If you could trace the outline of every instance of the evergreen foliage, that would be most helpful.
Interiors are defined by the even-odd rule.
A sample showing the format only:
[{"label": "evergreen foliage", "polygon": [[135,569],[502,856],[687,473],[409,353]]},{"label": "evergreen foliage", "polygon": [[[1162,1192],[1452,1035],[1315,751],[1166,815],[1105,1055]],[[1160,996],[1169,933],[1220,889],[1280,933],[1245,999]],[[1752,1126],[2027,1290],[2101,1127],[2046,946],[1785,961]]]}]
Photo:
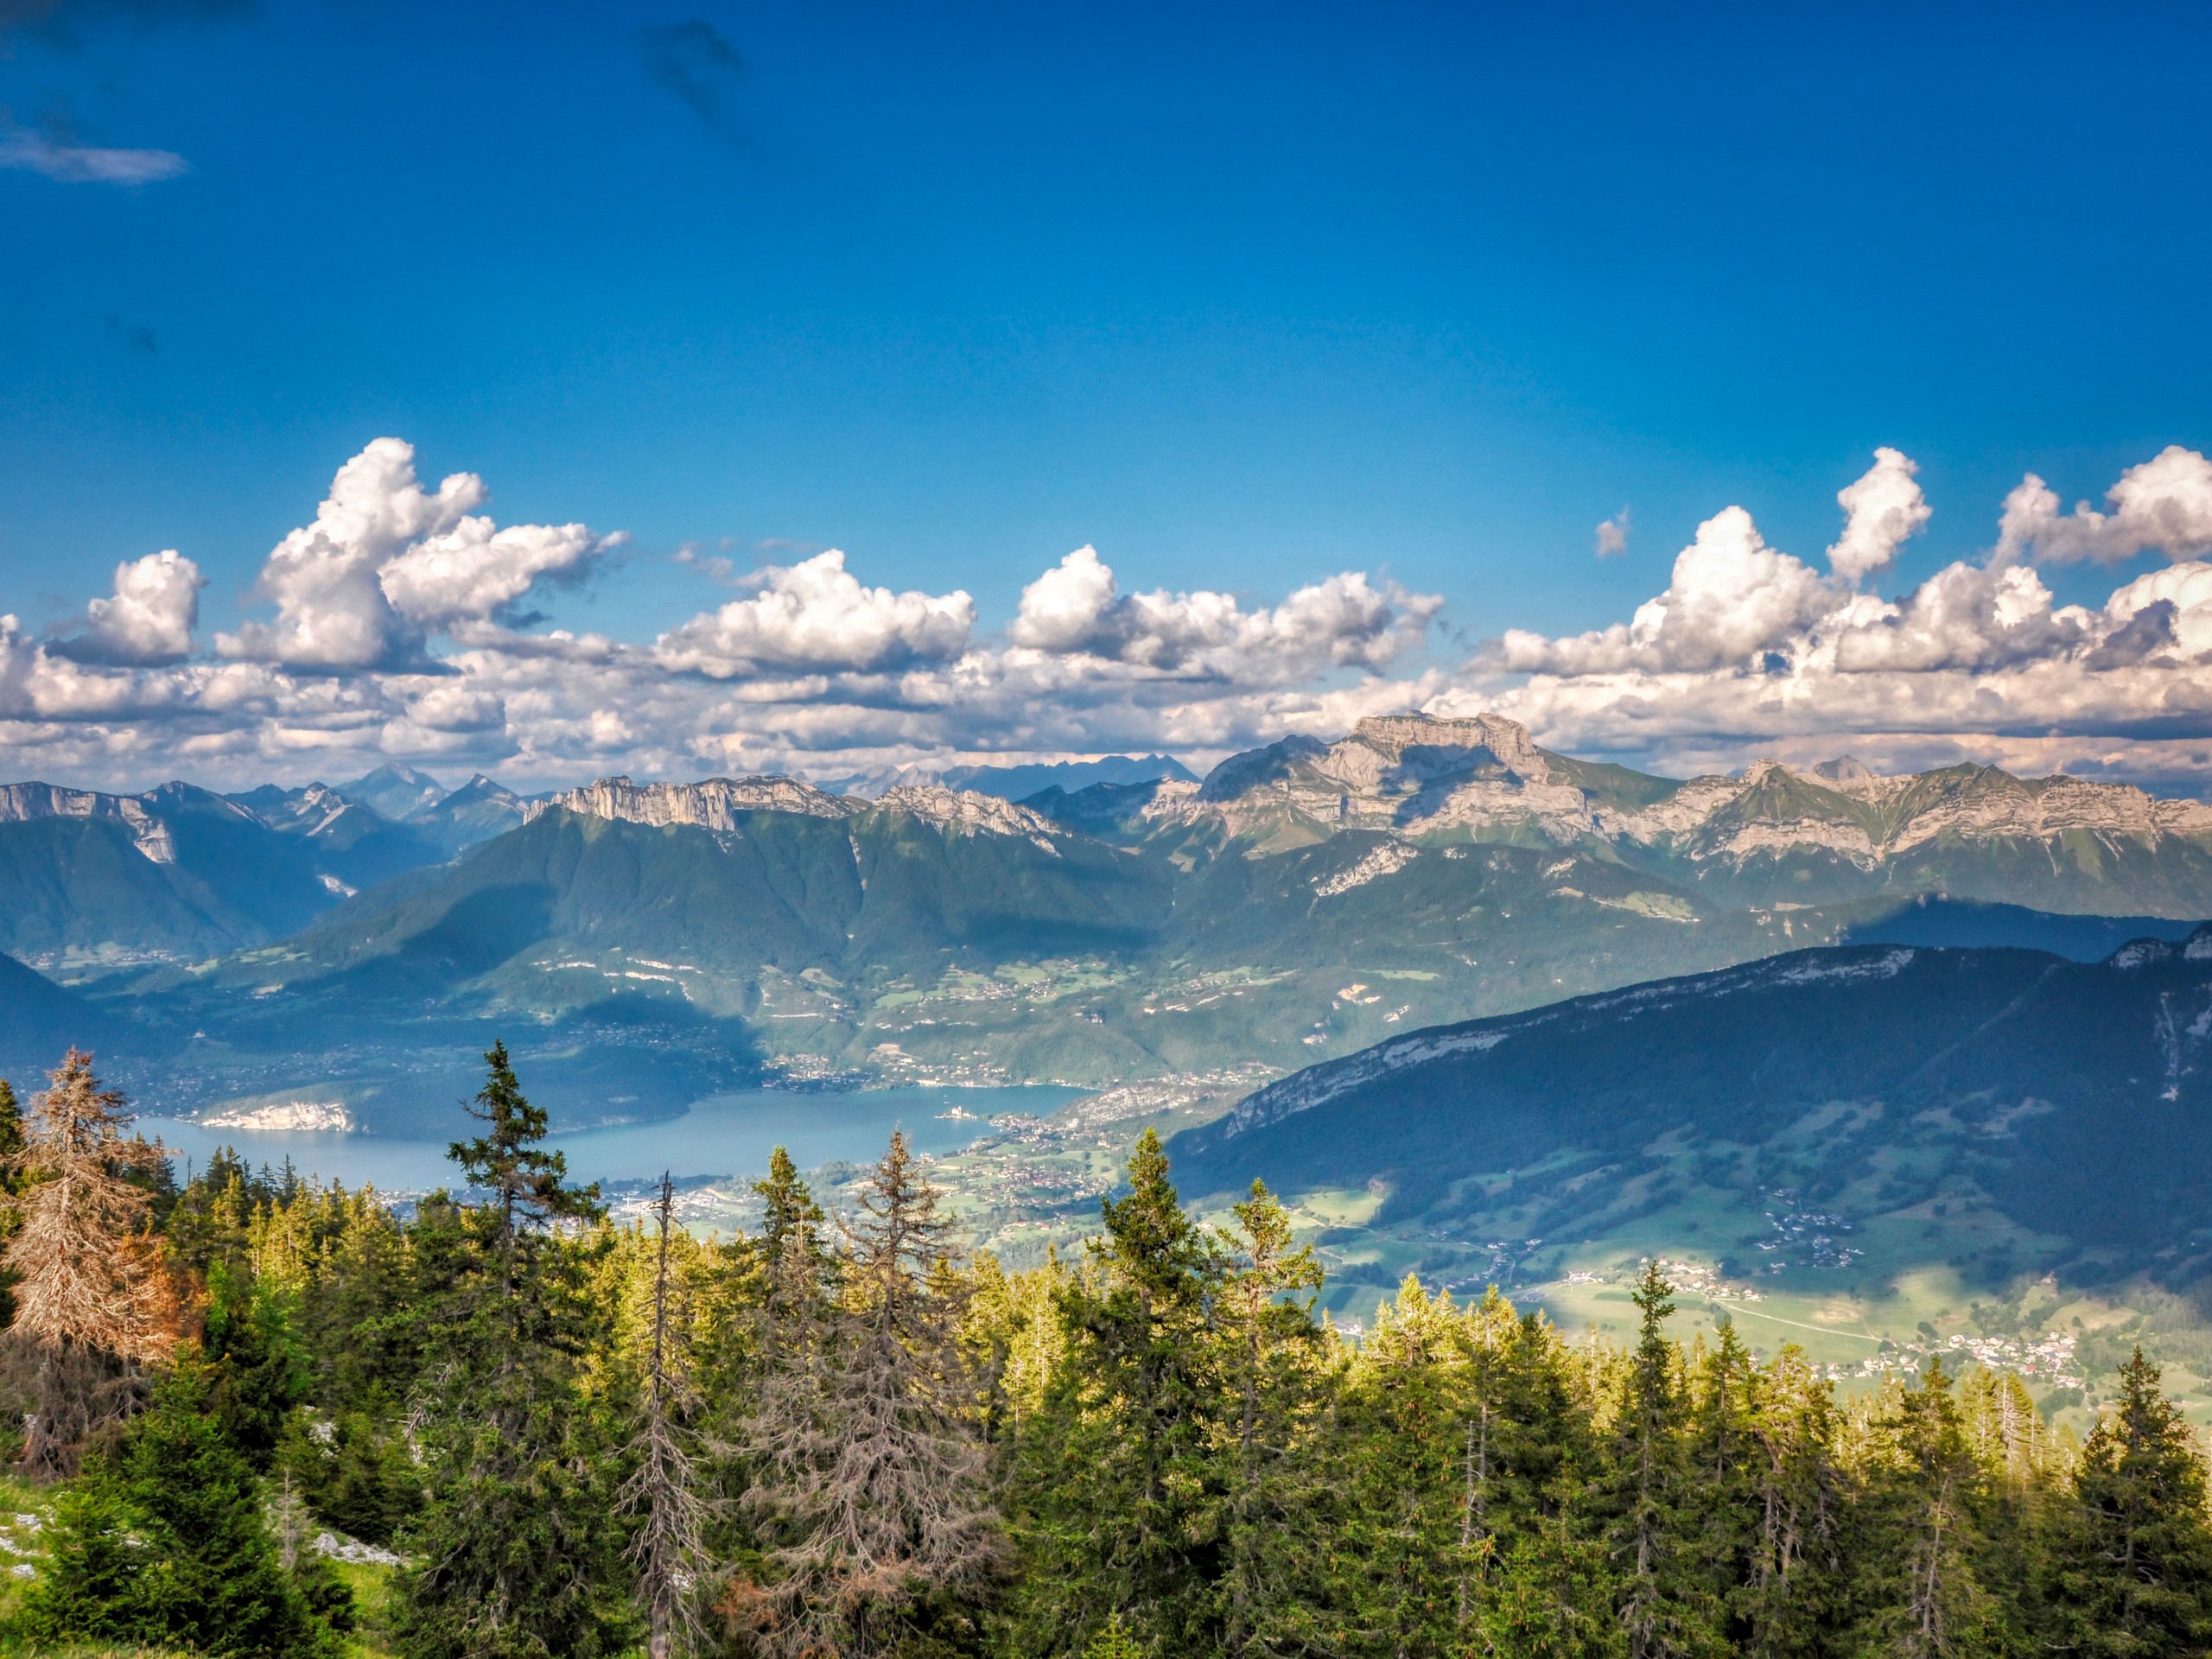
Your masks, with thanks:
[{"label": "evergreen foliage", "polygon": [[16,1160],[26,1147],[22,1106],[9,1080],[0,1077],[0,1331],[13,1324],[16,1306],[12,1289],[16,1279],[15,1270],[5,1265],[6,1247],[21,1226],[21,1215],[10,1201],[19,1191],[23,1182]]},{"label": "evergreen foliage", "polygon": [[2212,1651],[2212,1523],[2207,1522],[2205,1456],[2176,1408],[2159,1391],[2160,1373],[2137,1350],[2121,1374],[2120,1399],[2085,1445],[2075,1480],[2076,1502],[2064,1510],[2052,1551],[2052,1598],[2066,1647],[2093,1656],[2177,1656]]},{"label": "evergreen foliage", "polygon": [[[6,1636],[38,1650],[82,1640],[244,1655],[322,1653],[354,1617],[343,1586],[310,1545],[321,1527],[390,1544],[406,1557],[376,1635],[409,1659],[754,1655],[829,1659],[1583,1659],[2200,1656],[2212,1651],[2212,1476],[2197,1439],[2139,1352],[2084,1446],[2054,1434],[2017,1376],[1944,1364],[1846,1399],[1795,1349],[1758,1357],[1731,1323],[1688,1346],[1669,1335],[1674,1291],[1656,1263],[1641,1274],[1632,1344],[1573,1338],[1493,1291],[1467,1302],[1409,1277],[1350,1341],[1315,1312],[1321,1268],[1262,1185],[1214,1228],[1184,1208],[1157,1137],[1141,1139],[1084,1256],[1018,1273],[966,1255],[918,1157],[898,1137],[862,1187],[822,1203],[780,1149],[760,1185],[760,1228],[728,1243],[690,1238],[667,1185],[645,1225],[615,1228],[543,1142],[546,1126],[495,1047],[478,1106],[486,1133],[454,1148],[467,1188],[425,1199],[403,1221],[378,1198],[216,1157],[169,1203],[135,1179],[112,1111],[81,1156],[117,1185],[109,1282],[140,1296],[149,1262],[193,1308],[207,1343],[132,1361],[156,1385],[149,1410],[90,1435],[86,1473],[58,1495],[50,1556]],[[35,1123],[10,1167],[33,1203],[41,1183]],[[68,1087],[101,1097],[81,1065]]]},{"label": "evergreen foliage", "polygon": [[251,1467],[227,1439],[211,1402],[207,1370],[188,1356],[168,1372],[115,1451],[92,1458],[82,1482],[59,1501],[46,1572],[35,1581],[16,1620],[16,1633],[35,1644],[99,1641],[180,1649],[234,1659],[295,1659],[336,1649],[329,1626],[311,1610],[299,1581],[285,1569],[263,1522],[261,1497]]},{"label": "evergreen foliage", "polygon": [[692,1356],[694,1321],[674,1251],[673,1184],[664,1171],[653,1211],[650,1285],[644,1320],[644,1364],[638,1382],[634,1432],[626,1451],[633,1470],[616,1497],[619,1510],[639,1523],[627,1546],[646,1623],[648,1659],[669,1659],[679,1644],[688,1651],[700,1645],[703,1633],[696,1587],[707,1573],[705,1468],[695,1427],[703,1403],[695,1382]]},{"label": "evergreen foliage", "polygon": [[450,1150],[483,1204],[436,1207],[423,1224],[440,1287],[427,1308],[432,1325],[416,1340],[428,1363],[410,1396],[423,1471],[424,1503],[398,1535],[410,1560],[395,1594],[398,1647],[410,1659],[585,1659],[618,1649],[630,1625],[617,1567],[621,1541],[613,1517],[614,1448],[583,1392],[581,1364],[598,1321],[589,1272],[591,1247],[572,1236],[602,1216],[594,1191],[569,1187],[563,1155],[541,1147],[548,1119],[523,1096],[502,1045],[485,1054],[488,1077],[474,1108],[487,1133]]},{"label": "evergreen foliage", "polygon": [[1014,1527],[1032,1560],[1014,1621],[1017,1652],[1063,1652],[1072,1632],[1096,1629],[1119,1613],[1135,1641],[1166,1652],[1211,1649],[1223,1639],[1217,1584],[1222,1562],[1220,1433],[1224,1413],[1211,1323],[1225,1268],[1219,1254],[1180,1206],[1157,1135],[1147,1130],[1129,1162],[1130,1193],[1103,1204],[1104,1237],[1093,1242],[1085,1267],[1063,1285],[1058,1312],[1068,1343],[1016,1476]]},{"label": "evergreen foliage", "polygon": [[[981,1389],[961,1338],[969,1287],[956,1269],[950,1226],[902,1134],[895,1132],[846,1236],[844,1292],[820,1319],[794,1303],[810,1327],[774,1347],[748,1437],[760,1471],[748,1499],[769,1523],[764,1647],[792,1656],[895,1652],[904,1634],[947,1599],[985,1582],[999,1560],[997,1522],[988,1501],[979,1417]],[[785,1231],[783,1249],[796,1255],[801,1242],[795,1228]],[[787,1213],[802,1216],[812,1205],[792,1203]]]}]

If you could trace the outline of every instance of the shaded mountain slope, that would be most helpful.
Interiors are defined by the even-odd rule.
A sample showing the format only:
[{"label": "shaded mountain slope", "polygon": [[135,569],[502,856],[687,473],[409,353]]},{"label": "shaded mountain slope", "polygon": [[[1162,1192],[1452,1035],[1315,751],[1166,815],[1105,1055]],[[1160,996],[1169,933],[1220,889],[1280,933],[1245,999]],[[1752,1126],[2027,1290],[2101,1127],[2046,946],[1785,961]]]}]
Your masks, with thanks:
[{"label": "shaded mountain slope", "polygon": [[520,825],[527,815],[527,804],[512,792],[480,773],[433,802],[413,810],[405,820],[408,829],[439,847],[447,855],[497,836]]},{"label": "shaded mountain slope", "polygon": [[1984,1192],[2019,1227],[2136,1263],[2158,1258],[2184,1274],[2212,1239],[2212,929],[2178,946],[2145,940],[2093,964],[2032,951],[1870,946],[1799,951],[1728,970],[1584,997],[1513,1016],[1423,1030],[1299,1073],[1251,1096],[1224,1120],[1178,1138],[1178,1169],[1192,1189],[1231,1189],[1257,1176],[1289,1191],[1386,1183],[1394,1216],[1449,1212],[1494,1177],[1561,1160],[1580,1168],[1587,1213],[1663,1152],[1704,1146],[1713,1157],[1770,1146],[1821,1120],[1821,1198],[1853,1189],[1901,1202],[1948,1190]]},{"label": "shaded mountain slope", "polygon": [[475,1004],[558,1010],[616,995],[675,997],[722,1014],[757,1009],[763,982],[863,973],[885,981],[912,971],[935,977],[949,957],[985,966],[1006,958],[1127,943],[1166,909],[1141,862],[1096,842],[974,831],[927,817],[894,798],[853,816],[734,809],[721,815],[724,828],[617,820],[556,808],[437,870],[420,873],[348,902],[281,948],[248,953],[204,975],[169,976],[143,988],[207,995],[247,988],[357,1010],[459,996]]},{"label": "shaded mountain slope", "polygon": [[117,1034],[115,1023],[106,1014],[10,957],[0,956],[0,1077],[10,1081],[22,1102],[45,1085],[47,1072],[57,1065],[71,1046],[100,1052],[110,1049]]},{"label": "shaded mountain slope", "polygon": [[319,848],[269,828],[249,810],[207,791],[173,783],[139,797],[106,797],[20,785],[5,790],[15,810],[0,814],[0,948],[34,961],[130,959],[150,955],[200,956],[294,932],[337,900],[343,889],[328,874]]},{"label": "shaded mountain slope", "polygon": [[432,806],[448,793],[446,786],[429,775],[403,765],[390,765],[379,767],[357,779],[337,785],[338,792],[365,805],[392,822],[403,821],[417,812]]},{"label": "shaded mountain slope", "polygon": [[442,995],[505,964],[541,973],[552,1005],[595,999],[606,988],[596,981],[570,997],[557,959],[613,948],[719,966],[774,963],[797,972],[836,955],[860,894],[850,849],[839,824],[792,815],[769,814],[734,832],[643,826],[556,810],[462,855],[455,863],[351,900],[279,950],[220,967],[217,984],[255,980],[301,994],[414,1001]]}]

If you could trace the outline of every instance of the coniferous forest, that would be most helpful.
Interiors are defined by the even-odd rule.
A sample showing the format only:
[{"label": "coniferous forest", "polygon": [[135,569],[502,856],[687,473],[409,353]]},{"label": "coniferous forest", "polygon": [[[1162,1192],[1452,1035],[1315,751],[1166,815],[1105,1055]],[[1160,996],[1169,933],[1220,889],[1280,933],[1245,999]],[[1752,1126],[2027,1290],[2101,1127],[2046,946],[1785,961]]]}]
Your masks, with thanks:
[{"label": "coniferous forest", "polygon": [[1245,1656],[2202,1655],[2212,1650],[2212,1536],[2203,1453],[2139,1353],[2087,1442],[2053,1435],[2013,1376],[1969,1368],[1845,1398],[1791,1351],[1757,1358],[1732,1329],[1688,1347],[1670,1338],[1671,1287],[1652,1266],[1636,1290],[1641,1334],[1626,1350],[1574,1335],[1493,1294],[1464,1305],[1409,1281],[1354,1344],[1313,1313],[1320,1268],[1259,1186],[1220,1230],[1194,1221],[1149,1135],[1082,1255],[1016,1274],[965,1249],[920,1160],[895,1136],[851,1213],[829,1214],[779,1153],[752,1236],[702,1241],[672,1224],[670,1189],[643,1223],[619,1226],[545,1142],[547,1123],[496,1046],[447,1192],[398,1214],[375,1197],[216,1160],[182,1185],[76,1052],[27,1105],[0,1086],[10,1457],[51,1510],[38,1560],[9,1578],[2,1642],[23,1653],[394,1654],[414,1659],[604,1655]]}]

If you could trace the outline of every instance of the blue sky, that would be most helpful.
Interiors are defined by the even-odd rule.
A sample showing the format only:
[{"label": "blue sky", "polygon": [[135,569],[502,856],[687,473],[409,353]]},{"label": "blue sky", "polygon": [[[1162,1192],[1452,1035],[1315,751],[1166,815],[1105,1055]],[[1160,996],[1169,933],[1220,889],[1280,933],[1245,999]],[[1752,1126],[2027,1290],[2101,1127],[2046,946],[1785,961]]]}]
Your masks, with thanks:
[{"label": "blue sky", "polygon": [[[1740,504],[1770,543],[1814,559],[1840,527],[1835,497],[1888,444],[1911,456],[1935,517],[1874,585],[1889,596],[1993,545],[2005,493],[2034,471],[2070,505],[2169,447],[2212,444],[2207,12],[2177,6],[2095,19],[2035,8],[1711,9],[1689,20],[1623,9],[1036,6],[605,8],[1,0],[0,89],[20,163],[0,175],[0,597],[30,632],[67,626],[124,561],[175,547],[203,573],[202,629],[235,628],[269,550],[312,515],[339,465],[380,435],[412,442],[424,478],[480,474],[499,522],[582,523],[632,537],[586,583],[532,596],[550,621],[644,643],[728,594],[671,552],[695,543],[747,569],[839,547],[863,583],[975,596],[978,638],[1008,623],[1025,585],[1075,546],[1094,543],[1126,591],[1206,587],[1259,607],[1344,570],[1445,601],[1416,662],[1446,669],[1510,627],[1560,636],[1617,623],[1659,590],[1701,520]],[[189,170],[140,185],[68,181],[21,161],[38,145],[162,150]],[[2153,549],[2125,565],[2044,568],[2055,601],[2101,606],[2116,582],[2183,557]],[[1593,557],[1592,526],[1626,505],[1627,554]]]}]

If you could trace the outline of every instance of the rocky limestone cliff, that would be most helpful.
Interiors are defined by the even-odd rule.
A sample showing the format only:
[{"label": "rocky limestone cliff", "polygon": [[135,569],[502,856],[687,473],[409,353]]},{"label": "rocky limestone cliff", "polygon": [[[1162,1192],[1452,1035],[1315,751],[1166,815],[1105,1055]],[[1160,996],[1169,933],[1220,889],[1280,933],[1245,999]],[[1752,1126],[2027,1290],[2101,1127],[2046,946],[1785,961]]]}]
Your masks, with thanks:
[{"label": "rocky limestone cliff", "polygon": [[[1541,749],[1519,723],[1490,714],[1453,719],[1414,715],[1367,718],[1333,744],[1301,735],[1230,758],[1199,785],[1160,784],[1132,816],[1145,833],[1211,826],[1259,851],[1311,843],[1349,829],[1380,832],[1408,842],[1540,836],[1563,848],[1592,841],[1697,865],[1737,866],[1801,853],[1832,855],[1866,871],[1930,845],[2031,842],[2051,847],[2082,833],[2111,845],[2154,849],[2175,837],[2212,854],[2212,808],[2196,801],[2157,799],[2139,788],[2062,776],[2024,780],[1994,768],[1962,766],[1907,777],[1882,776],[1849,758],[1805,769],[1762,760],[1739,777],[1707,776],[1681,783],[1586,765]],[[734,812],[766,810],[843,817],[865,810],[897,810],[957,833],[1021,836],[1046,849],[1068,830],[1040,814],[992,796],[920,783],[893,787],[873,806],[779,777],[642,785],[611,778],[540,804],[645,823],[729,827]]]},{"label": "rocky limestone cliff", "polygon": [[[23,822],[52,817],[72,817],[118,822],[128,830],[138,851],[155,863],[168,864],[175,862],[175,849],[167,824],[156,815],[164,795],[171,796],[190,786],[170,783],[144,797],[119,796],[65,788],[36,782],[0,785],[0,823]],[[229,810],[250,816],[233,807]]]},{"label": "rocky limestone cliff", "polygon": [[606,779],[526,806],[524,823],[556,809],[601,818],[658,826],[685,824],[720,830],[734,830],[740,814],[766,810],[831,818],[847,818],[861,809],[861,804],[783,776],[710,779],[687,784],[664,782],[638,785],[625,775]]},{"label": "rocky limestone cliff", "polygon": [[1174,823],[1216,820],[1233,836],[1264,841],[1363,828],[1416,841],[1534,830],[1564,846],[1586,837],[1662,851],[1690,860],[1739,861],[1802,850],[1836,854],[1866,869],[1935,842],[2056,841],[2076,832],[2151,846],[2170,836],[2212,844],[2212,807],[2190,800],[2158,800],[2137,787],[2062,777],[2021,780],[1995,768],[1965,766],[1906,777],[1885,777],[1849,759],[1802,770],[1762,760],[1739,777],[1639,780],[1656,798],[1632,804],[1575,781],[1592,771],[1536,747],[1525,728],[1497,715],[1443,719],[1415,715],[1363,720],[1336,744],[1296,739],[1225,761],[1196,793],[1157,800],[1145,817]]},{"label": "rocky limestone cliff", "polygon": [[905,785],[888,790],[875,804],[874,810],[905,812],[943,830],[959,835],[988,834],[1026,837],[1046,853],[1059,855],[1052,838],[1068,832],[1035,811],[995,796],[929,785]]},{"label": "rocky limestone cliff", "polygon": [[829,793],[810,785],[779,775],[639,785],[626,777],[608,778],[528,806],[525,822],[556,808],[593,817],[659,826],[684,823],[717,830],[734,830],[740,814],[760,811],[786,812],[839,820],[873,811],[900,811],[954,834],[989,834],[1024,837],[1057,856],[1053,838],[1068,833],[1038,813],[996,797],[925,784],[893,787],[874,803]]}]

